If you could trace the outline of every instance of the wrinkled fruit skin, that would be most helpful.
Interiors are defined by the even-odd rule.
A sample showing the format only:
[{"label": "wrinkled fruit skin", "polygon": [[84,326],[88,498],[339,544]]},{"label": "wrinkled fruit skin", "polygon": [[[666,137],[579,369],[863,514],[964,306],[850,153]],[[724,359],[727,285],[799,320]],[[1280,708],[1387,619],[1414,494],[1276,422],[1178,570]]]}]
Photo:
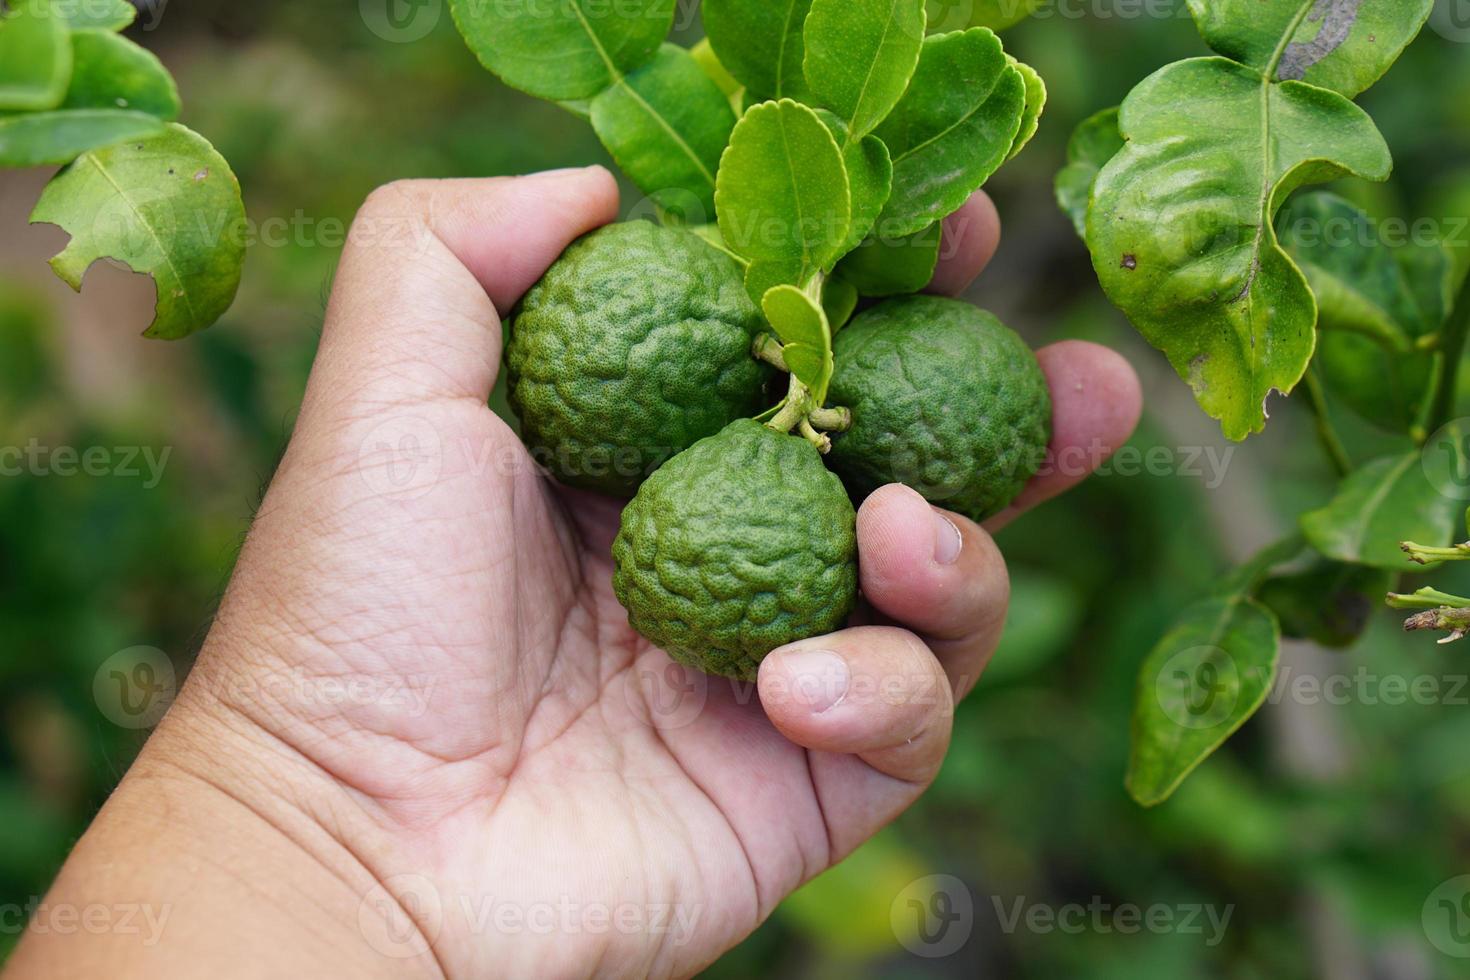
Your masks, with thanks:
[{"label": "wrinkled fruit skin", "polygon": [[691,233],[638,221],[606,226],[574,242],[514,310],[506,354],[509,403],[521,421],[523,439],[535,459],[565,484],[630,497],[650,471],[672,456],[738,418],[755,415],[763,408],[769,371],[749,354],[753,338],[763,327],[763,319],[744,289],[742,270],[734,260]]},{"label": "wrinkled fruit skin", "polygon": [[620,532],[614,542],[614,588],[636,630],[676,660],[710,673],[752,681],[764,656],[779,645],[840,629],[857,601],[855,511],[838,478],[826,469],[817,450],[803,438],[780,434],[753,420],[740,420],[692,447],[655,471],[624,510]]},{"label": "wrinkled fruit skin", "polygon": [[1011,503],[1041,465],[1050,437],[1051,402],[1046,380],[1034,355],[1017,334],[992,315],[960,301],[930,296],[910,296],[884,302],[860,315],[834,339],[835,372],[827,403],[849,407],[854,415],[850,430],[836,436],[828,461],[858,500],[886,483],[903,482],[937,505],[981,522]]}]

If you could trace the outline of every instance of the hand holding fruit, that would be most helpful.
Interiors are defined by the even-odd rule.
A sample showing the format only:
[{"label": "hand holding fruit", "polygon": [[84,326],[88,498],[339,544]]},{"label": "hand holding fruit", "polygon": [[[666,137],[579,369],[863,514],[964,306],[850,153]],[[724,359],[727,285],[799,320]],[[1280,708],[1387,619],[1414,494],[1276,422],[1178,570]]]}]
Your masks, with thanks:
[{"label": "hand holding fruit", "polygon": [[[484,406],[502,359],[499,319],[575,238],[616,216],[616,191],[607,173],[595,170],[514,179],[393,185],[374,195],[357,220],[417,227],[412,249],[367,235],[344,256],[303,410],[199,662],[171,712],[63,872],[53,899],[101,900],[189,880],[192,898],[174,908],[170,934],[206,937],[190,950],[148,950],[156,976],[173,954],[187,976],[210,969],[197,956],[248,958],[264,973],[319,969],[365,975],[417,966],[454,975],[604,974],[688,975],[748,934],[787,893],[843,856],[909,805],[934,775],[947,747],[951,704],[971,687],[1000,635],[1007,593],[1005,569],[986,531],[898,486],[878,489],[856,513],[862,592],[878,621],[778,649],[763,661],[755,690],[681,669],[632,630],[612,591],[612,546],[622,502],[546,480],[513,431]],[[1122,443],[1137,417],[1138,387],[1127,365],[1104,349],[1072,341],[1040,352],[1054,404],[1052,449]],[[487,896],[521,908],[568,898],[579,907],[673,904],[695,918],[687,934],[477,931],[462,910]],[[981,196],[954,223],[955,254],[935,278],[958,290],[994,248],[995,212]],[[427,711],[394,700],[302,703],[277,678],[370,678],[378,689],[421,692]],[[167,856],[131,830],[161,810],[191,812]],[[402,432],[418,434],[419,463],[407,485],[386,480]],[[1022,507],[1063,490],[1084,474],[1046,472],[1021,495]],[[46,937],[31,937],[16,954],[15,970],[59,954]],[[115,965],[123,937],[90,937],[98,961]]]}]

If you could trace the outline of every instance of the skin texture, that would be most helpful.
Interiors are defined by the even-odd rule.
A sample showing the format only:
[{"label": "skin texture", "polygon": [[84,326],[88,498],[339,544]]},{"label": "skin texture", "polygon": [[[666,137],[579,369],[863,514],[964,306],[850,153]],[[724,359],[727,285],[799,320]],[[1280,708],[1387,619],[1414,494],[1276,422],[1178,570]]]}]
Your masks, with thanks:
[{"label": "skin texture", "polygon": [[754,681],[761,661],[774,648],[841,627],[857,600],[855,513],[839,479],[826,468],[816,448],[802,437],[781,434],[751,419],[739,420],[666,463],[648,480],[622,514],[620,531],[613,544],[614,590],[636,630],[681,663],[727,677]]},{"label": "skin texture", "polygon": [[[8,965],[12,977],[454,976],[690,975],[748,934],[786,894],[852,850],[907,807],[932,779],[948,746],[952,702],[970,689],[999,637],[1007,599],[1005,567],[987,531],[896,486],[870,496],[857,517],[862,589],[883,625],[849,629],[772,652],[754,690],[685,673],[634,633],[612,593],[610,550],[620,505],[606,498],[558,489],[535,469],[512,430],[485,407],[501,358],[498,310],[509,310],[573,238],[616,216],[613,178],[599,168],[525,178],[393,184],[366,202],[336,277],[317,360],[290,445],[258,514],[204,649],[177,700],[67,862],[46,901],[55,905],[147,903],[170,910],[164,933],[151,944],[139,932],[28,930]],[[1040,352],[1057,407],[1055,458],[1022,499],[1033,504],[1083,479],[1086,469],[1064,464],[1077,447],[1121,445],[1140,411],[1137,381],[1121,358],[1091,344],[1065,343]],[[685,914],[686,930],[592,928],[592,903],[631,911],[665,902]],[[412,432],[421,451],[409,467],[389,449]],[[377,224],[417,234],[371,234]]]},{"label": "skin texture", "polygon": [[509,401],[522,423],[522,437],[537,459],[565,484],[627,498],[659,464],[736,419],[753,416],[764,408],[771,370],[749,356],[751,343],[766,324],[745,290],[742,270],[732,258],[690,233],[637,221],[606,226],[575,242],[518,305],[512,320],[506,358]]},{"label": "skin texture", "polygon": [[901,482],[918,490],[929,500],[980,522],[1007,506],[1030,480],[1042,462],[1050,434],[1051,404],[1045,380],[1037,361],[1020,337],[990,314],[968,303],[932,296],[912,296],[885,301],[860,315],[837,336],[834,347],[835,369],[829,400],[852,409],[852,428],[835,436],[829,460],[858,500],[887,483]]}]

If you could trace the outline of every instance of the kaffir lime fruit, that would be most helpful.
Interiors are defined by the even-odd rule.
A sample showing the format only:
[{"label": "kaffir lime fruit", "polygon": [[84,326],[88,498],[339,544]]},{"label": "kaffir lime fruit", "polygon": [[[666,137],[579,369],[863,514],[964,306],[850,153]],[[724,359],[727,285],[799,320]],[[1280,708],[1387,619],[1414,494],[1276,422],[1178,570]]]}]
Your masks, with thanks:
[{"label": "kaffir lime fruit", "polygon": [[770,372],[750,355],[751,340],[764,327],[761,315],[745,291],[741,267],[730,257],[690,232],[637,221],[603,227],[574,242],[514,310],[506,352],[509,402],[521,421],[523,440],[538,461],[566,484],[623,496],[630,496],[652,469],[700,439],[718,432],[732,420],[761,411]]},{"label": "kaffir lime fruit", "polygon": [[781,434],[753,420],[740,420],[691,447],[654,472],[623,511],[620,531],[614,543],[614,588],[636,630],[680,662],[714,674],[753,680],[763,656],[780,645],[839,629],[855,605],[857,590],[855,511],[839,480],[824,466],[819,452],[803,438]]},{"label": "kaffir lime fruit", "polygon": [[1051,404],[1047,384],[1035,356],[1017,334],[987,312],[955,300],[926,296],[910,296],[887,301],[861,314],[834,339],[835,370],[828,402],[852,409],[852,428],[835,436],[829,462],[859,500],[886,483],[905,482],[935,504],[980,521],[998,512],[1011,502],[1041,465],[1050,436]]}]

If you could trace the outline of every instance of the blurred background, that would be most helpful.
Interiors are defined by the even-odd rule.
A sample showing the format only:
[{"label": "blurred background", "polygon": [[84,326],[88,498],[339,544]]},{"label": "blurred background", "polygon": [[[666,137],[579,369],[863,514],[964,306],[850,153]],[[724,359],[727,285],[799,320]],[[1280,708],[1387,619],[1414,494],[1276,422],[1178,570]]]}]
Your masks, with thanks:
[{"label": "blurred background", "polygon": [[[1292,528],[1296,515],[1323,502],[1333,482],[1304,408],[1275,398],[1269,431],[1240,448],[1224,442],[1181,383],[1102,298],[1083,247],[1053,202],[1051,185],[1072,126],[1169,60],[1207,53],[1181,3],[1060,0],[1005,34],[1007,47],[1045,77],[1052,93],[1038,140],[988,185],[1006,224],[1001,253],[970,294],[1037,344],[1078,336],[1119,347],[1143,374],[1150,408],[1129,451],[1083,488],[1003,532],[1016,595],[1001,653],[957,718],[953,751],[934,790],[887,832],[788,901],[754,936],[709,971],[711,977],[1239,977],[1424,978],[1469,975],[1470,858],[1470,649],[1402,635],[1396,615],[1376,609],[1363,640],[1345,652],[1288,643],[1278,687],[1264,710],[1159,809],[1142,811],[1123,792],[1131,697],[1139,664],[1177,612],[1229,566]],[[93,450],[97,474],[0,476],[0,911],[0,958],[17,940],[24,914],[146,738],[149,715],[110,682],[113,671],[148,661],[165,696],[168,664],[182,676],[200,643],[259,496],[292,428],[346,226],[370,189],[397,178],[510,174],[608,160],[587,126],[566,112],[501,86],[465,50],[441,0],[367,0],[339,5],[156,0],[127,34],[157,52],[181,82],[185,123],[210,138],[238,172],[256,234],[238,303],[215,329],[176,344],[145,341],[152,283],[100,264],[75,296],[44,265],[66,236],[25,220],[49,172],[0,172],[0,446]],[[1363,102],[1393,146],[1398,170],[1391,185],[1339,187],[1378,217],[1433,217],[1451,231],[1470,214],[1470,38],[1445,13]],[[1338,413],[1352,449],[1369,452],[1379,438]],[[936,939],[920,912],[957,923]],[[1459,260],[1470,264],[1470,230],[1459,224]],[[683,41],[700,33],[690,2]],[[1445,572],[1436,585],[1470,588]]]}]

